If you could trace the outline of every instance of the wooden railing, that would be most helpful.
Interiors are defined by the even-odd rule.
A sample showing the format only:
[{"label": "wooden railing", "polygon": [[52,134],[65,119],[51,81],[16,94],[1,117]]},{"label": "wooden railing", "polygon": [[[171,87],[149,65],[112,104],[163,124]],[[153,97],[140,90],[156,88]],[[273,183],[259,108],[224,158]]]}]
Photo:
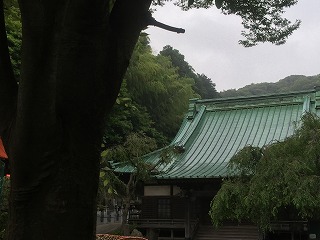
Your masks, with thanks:
[{"label": "wooden railing", "polygon": [[298,230],[303,231],[307,231],[308,222],[306,221],[277,221],[275,222],[271,222],[271,224],[270,226],[272,230],[279,230],[290,231],[294,230],[294,231]]},{"label": "wooden railing", "polygon": [[[159,228],[167,228],[168,226],[172,226],[172,228],[184,228],[185,226],[185,219],[129,219],[129,223],[146,226],[146,225],[155,226]],[[196,225],[198,221],[196,220],[192,220],[191,223],[191,225]]]},{"label": "wooden railing", "polygon": [[[141,228],[155,228],[159,229],[164,228],[173,230],[174,229],[186,229],[186,223],[185,219],[129,219],[129,223],[134,224]],[[193,239],[195,235],[198,228],[199,223],[199,219],[192,219],[190,223],[190,235],[191,239]],[[166,239],[170,239],[172,238],[168,238]],[[177,239],[176,236],[175,239]]]}]

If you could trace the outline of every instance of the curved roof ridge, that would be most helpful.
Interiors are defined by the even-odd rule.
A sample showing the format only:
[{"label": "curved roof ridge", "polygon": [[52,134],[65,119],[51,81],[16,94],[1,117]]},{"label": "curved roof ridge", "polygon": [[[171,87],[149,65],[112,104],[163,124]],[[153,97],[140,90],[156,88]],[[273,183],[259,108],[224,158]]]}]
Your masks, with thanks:
[{"label": "curved roof ridge", "polygon": [[[198,128],[200,127],[199,124],[203,117],[205,112],[206,108],[205,106],[201,106],[199,112],[198,112],[193,120],[189,120],[191,121],[189,129],[184,133],[180,139],[180,141],[173,141],[173,145],[181,146],[184,148],[188,141]],[[177,156],[174,163],[169,166],[164,172],[160,173],[160,175],[164,175],[168,172],[170,171],[171,172],[178,164],[182,158],[182,156]],[[177,137],[174,139],[178,139]],[[177,136],[179,133],[178,131],[178,133]]]},{"label": "curved roof ridge", "polygon": [[182,146],[184,145],[195,130],[197,127],[205,111],[206,107],[204,106],[200,106],[200,110],[196,113],[194,118],[192,119],[190,119],[187,117],[186,116],[182,124],[182,125],[179,130],[175,137],[171,143],[171,145],[177,145]]},{"label": "curved roof ridge", "polygon": [[227,166],[231,158],[242,148],[246,145],[251,145],[260,147],[273,141],[281,141],[292,134],[294,130],[294,126],[293,122],[299,120],[305,110],[307,109],[314,113],[317,104],[315,91],[301,91],[294,94],[275,94],[271,97],[266,99],[261,96],[254,98],[258,101],[251,100],[247,102],[245,97],[240,99],[240,106],[237,98],[229,99],[226,105],[225,99],[205,100],[197,100],[195,103],[196,107],[206,106],[205,110],[197,126],[188,137],[188,141],[184,142],[185,151],[176,157],[176,161],[165,171],[155,177],[162,179],[210,178],[223,177],[229,174]]},{"label": "curved roof ridge", "polygon": [[230,160],[239,150],[248,145],[261,147],[274,141],[281,141],[293,134],[296,125],[293,123],[298,121],[306,110],[320,115],[320,88],[318,92],[315,90],[276,94],[224,99],[209,99],[205,100],[193,99],[189,101],[189,110],[185,117],[177,134],[171,143],[166,147],[155,151],[144,156],[146,161],[152,164],[158,164],[163,152],[167,149],[176,147],[176,152],[168,155],[172,161],[168,164],[162,164],[157,167],[158,170],[155,177],[159,179],[213,178],[228,176],[229,173],[227,167]]},{"label": "curved roof ridge", "polygon": [[203,103],[216,102],[230,101],[238,100],[236,101],[247,100],[253,100],[270,98],[289,97],[305,94],[308,94],[317,92],[318,88],[319,87],[314,87],[314,89],[298,91],[294,91],[283,93],[274,93],[258,95],[241,96],[231,97],[222,98],[206,99],[200,99],[195,102],[198,103]]}]

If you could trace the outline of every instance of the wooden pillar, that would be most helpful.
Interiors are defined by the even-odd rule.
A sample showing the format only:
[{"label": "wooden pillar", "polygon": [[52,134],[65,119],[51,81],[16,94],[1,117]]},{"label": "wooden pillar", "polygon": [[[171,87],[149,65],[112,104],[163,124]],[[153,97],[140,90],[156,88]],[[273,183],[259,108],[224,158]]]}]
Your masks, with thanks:
[{"label": "wooden pillar", "polygon": [[146,236],[148,240],[158,240],[158,231],[159,233],[158,229],[149,228],[147,229],[147,233],[146,235],[148,236]]},{"label": "wooden pillar", "polygon": [[186,208],[185,215],[185,240],[189,240],[191,239],[190,232],[191,225],[190,214],[190,200],[189,196],[185,198],[185,210]]}]

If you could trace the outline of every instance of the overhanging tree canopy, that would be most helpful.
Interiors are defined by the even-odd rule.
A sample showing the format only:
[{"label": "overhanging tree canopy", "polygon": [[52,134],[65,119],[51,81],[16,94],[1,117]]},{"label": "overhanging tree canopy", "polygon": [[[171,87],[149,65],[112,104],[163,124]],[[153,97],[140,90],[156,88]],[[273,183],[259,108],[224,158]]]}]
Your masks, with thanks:
[{"label": "overhanging tree canopy", "polygon": [[240,16],[242,19],[242,24],[245,30],[241,33],[245,39],[238,42],[244,46],[249,47],[256,45],[261,42],[270,42],[277,45],[285,43],[288,36],[300,26],[300,20],[297,20],[293,23],[282,16],[284,12],[284,8],[293,6],[299,1],[295,0],[282,0],[278,1],[270,0],[263,1],[259,0],[214,0],[182,0],[181,2],[177,0],[177,5],[181,6],[183,9],[187,9],[195,7],[199,8],[203,7],[208,8],[214,5],[219,8],[221,8],[223,14],[228,15],[234,14]]}]

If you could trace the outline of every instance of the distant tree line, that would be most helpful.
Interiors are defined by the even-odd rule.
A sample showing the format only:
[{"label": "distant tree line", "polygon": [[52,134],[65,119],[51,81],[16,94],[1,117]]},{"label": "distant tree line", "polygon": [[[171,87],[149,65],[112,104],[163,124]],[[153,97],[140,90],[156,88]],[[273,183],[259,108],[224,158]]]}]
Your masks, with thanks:
[{"label": "distant tree line", "polygon": [[242,88],[237,89],[232,89],[220,92],[220,97],[236,97],[243,96],[258,95],[278,93],[290,92],[294,91],[309,90],[314,88],[314,86],[320,86],[320,74],[314,76],[292,75],[285,78],[274,83],[266,83],[268,82],[254,84],[253,83]]}]

